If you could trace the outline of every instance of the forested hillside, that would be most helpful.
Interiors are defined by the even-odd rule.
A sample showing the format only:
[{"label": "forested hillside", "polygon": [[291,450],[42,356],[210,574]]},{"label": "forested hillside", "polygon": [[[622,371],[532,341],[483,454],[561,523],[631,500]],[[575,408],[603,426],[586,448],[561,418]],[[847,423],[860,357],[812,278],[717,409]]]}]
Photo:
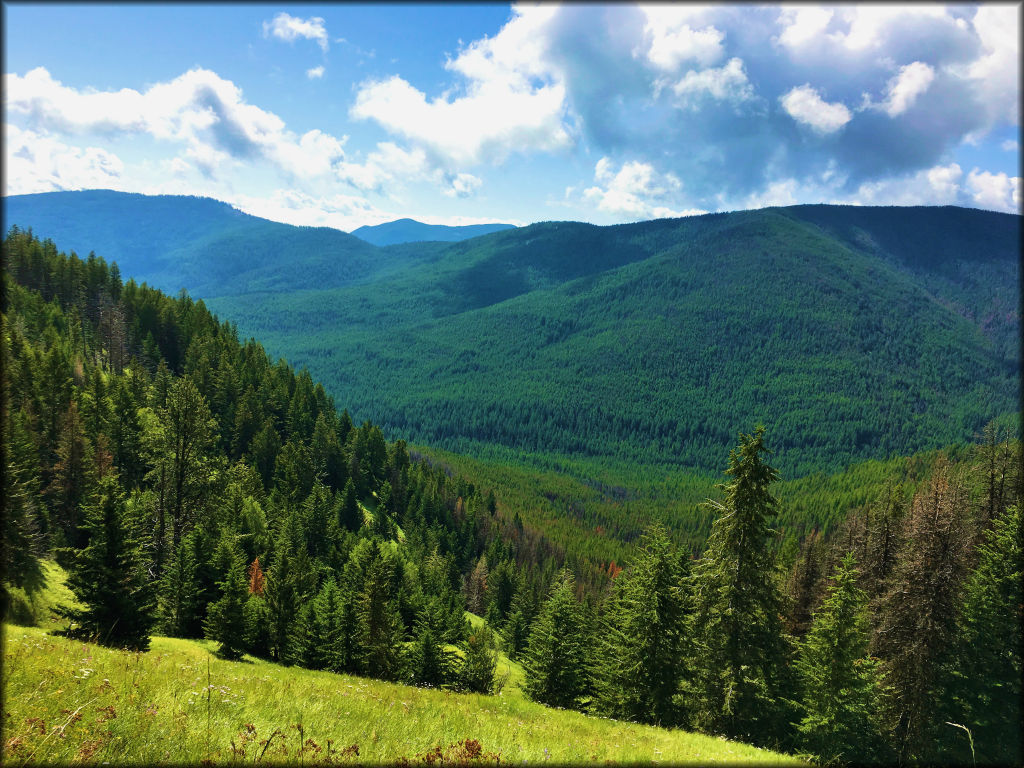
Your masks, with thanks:
[{"label": "forested hillside", "polygon": [[[649,525],[620,564],[563,557],[507,499],[530,505],[528,494],[473,482],[452,469],[457,457],[419,458],[368,421],[357,427],[306,371],[278,362],[185,294],[175,299],[129,280],[98,256],[82,260],[15,228],[4,241],[4,606],[6,619],[33,624],[33,597],[53,568],[43,564],[50,555],[66,566],[76,603],[61,608],[67,636],[123,648],[146,649],[153,634],[210,638],[223,658],[245,657],[457,691],[494,691],[496,647],[523,666],[523,691],[536,702],[626,721],[681,728],[814,757],[821,762],[1020,763],[1021,652],[1020,442],[994,421],[979,444],[890,465],[796,480],[788,495],[814,505],[854,506],[827,538],[814,530],[780,548],[779,526],[795,517],[778,500],[782,449],[758,426],[727,453],[723,482],[698,512],[708,521],[707,537],[686,543],[661,525]],[[486,618],[470,625],[465,610]]]},{"label": "forested hillside", "polygon": [[8,222],[35,229],[84,254],[91,250],[116,260],[124,274],[174,292],[183,286],[268,349],[309,370],[359,420],[372,419],[387,435],[479,458],[538,468],[558,464],[638,470],[626,484],[634,491],[651,475],[698,472],[713,477],[736,432],[760,420],[769,424],[785,477],[843,470],[853,461],[890,459],[975,440],[990,419],[1016,424],[1019,399],[1019,340],[1020,216],[971,209],[798,206],[601,227],[569,222],[533,224],[455,243],[410,243],[377,248],[339,232],[292,227],[252,218],[216,201],[102,192],[69,192],[4,198]]},{"label": "forested hillside", "polygon": [[[843,237],[810,220],[822,212],[801,208],[743,212],[602,228],[574,223],[539,224],[454,244],[435,260],[370,286],[212,299],[210,304],[273,348],[308,366],[357,413],[368,413],[388,432],[459,453],[506,461],[512,455],[538,466],[561,457],[716,473],[734,433],[761,419],[770,424],[785,476],[841,470],[852,461],[907,455],[973,439],[992,417],[1014,418],[1019,399],[1018,352],[1019,217],[958,209],[901,211],[895,221],[875,209],[826,209]],[[911,231],[939,231],[911,250]],[[953,220],[964,236],[945,236],[942,219]],[[852,232],[873,246],[859,247]]]},{"label": "forested hillside", "polygon": [[[463,594],[477,592],[472,606],[482,613],[479,564],[487,560],[519,593],[540,593],[558,565],[545,541],[515,520],[499,520],[493,495],[410,456],[403,441],[387,444],[378,427],[366,422],[356,427],[304,370],[297,374],[283,361],[274,364],[256,341],[240,343],[234,330],[186,296],[175,299],[133,281],[122,284],[117,270],[96,256],[83,260],[58,253],[53,244],[13,229],[4,243],[4,428],[6,452],[4,536],[5,615],[31,619],[32,594],[44,586],[43,556],[53,555],[71,571],[70,585],[86,608],[68,611],[75,635],[144,649],[152,632],[181,637],[213,636],[229,658],[248,652],[306,666],[486,691],[491,683],[487,663],[491,639],[466,625]],[[464,664],[441,645],[463,646]],[[417,641],[416,650],[405,653],[406,638]]]}]

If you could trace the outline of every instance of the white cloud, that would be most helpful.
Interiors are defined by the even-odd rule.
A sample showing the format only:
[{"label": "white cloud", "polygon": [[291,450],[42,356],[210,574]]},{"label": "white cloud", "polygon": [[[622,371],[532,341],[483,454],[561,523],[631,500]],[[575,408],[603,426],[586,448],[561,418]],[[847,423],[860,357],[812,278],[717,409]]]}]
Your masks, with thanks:
[{"label": "white cloud", "polygon": [[980,41],[984,53],[968,66],[968,75],[982,95],[984,103],[989,112],[991,121],[1002,120],[1018,126],[1020,111],[1020,58],[1021,4],[993,4],[979,6],[971,23]]},{"label": "white cloud", "polygon": [[684,62],[693,61],[704,67],[711,66],[722,58],[724,33],[710,24],[698,29],[690,25],[696,12],[701,10],[686,6],[666,4],[640,7],[645,17],[644,34],[651,39],[645,55],[648,61],[658,69],[668,72],[676,72]]},{"label": "white cloud", "polygon": [[323,76],[326,68],[322,65],[316,67],[308,69],[306,73],[307,78],[312,79],[321,79]]},{"label": "white cloud", "polygon": [[448,188],[443,190],[443,194],[449,197],[465,198],[474,195],[482,184],[482,179],[467,173],[458,173],[450,180]]},{"label": "white cloud", "polygon": [[208,70],[194,69],[170,81],[153,85],[144,92],[127,89],[112,91],[79,90],[56,82],[45,68],[36,68],[25,75],[9,74],[4,76],[5,103],[9,116],[22,119],[31,130],[69,135],[148,135],[162,141],[186,145],[185,154],[207,175],[215,175],[236,160],[265,159],[286,176],[310,177],[330,174],[333,165],[342,159],[345,137],[338,138],[314,129],[300,137],[289,131],[278,116],[246,102],[239,87]]},{"label": "white cloud", "polygon": [[328,49],[328,36],[323,17],[311,17],[307,19],[303,19],[281,12],[270,21],[263,21],[263,31],[264,37],[272,36],[287,42],[293,42],[300,38],[314,40],[325,53]]},{"label": "white cloud", "polygon": [[780,6],[780,12],[778,23],[784,28],[778,37],[779,44],[791,49],[798,49],[810,42],[820,38],[834,15],[832,10],[810,5],[794,6]]},{"label": "white cloud", "polygon": [[4,195],[11,195],[63,190],[95,188],[112,188],[118,186],[125,165],[117,155],[98,147],[73,147],[47,136],[30,131],[24,131],[10,124],[4,124]]},{"label": "white cloud", "polygon": [[1018,151],[1020,147],[1019,142],[1013,139],[1008,139],[1003,141],[1000,145],[1001,149],[1005,151],[1010,152]]},{"label": "white cloud", "polygon": [[890,117],[895,117],[910,108],[921,94],[928,90],[935,77],[935,71],[930,65],[917,61],[901,67],[898,74],[889,81],[887,87],[887,97],[883,108]]},{"label": "white cloud", "polygon": [[823,101],[817,90],[807,84],[793,88],[779,99],[783,108],[794,120],[807,125],[820,134],[828,134],[836,132],[849,122],[852,116],[848,108],[842,102],[830,103]]},{"label": "white cloud", "polygon": [[699,105],[701,97],[707,96],[717,101],[726,101],[737,103],[752,99],[754,92],[745,72],[742,60],[735,57],[719,68],[710,68],[698,71],[691,70],[671,88],[684,105],[693,108]]},{"label": "white cloud", "polygon": [[362,83],[349,114],[355,119],[372,119],[394,134],[399,135],[430,151],[441,162],[465,167],[486,161],[500,162],[511,152],[558,151],[574,144],[566,119],[567,110],[565,87],[549,63],[543,26],[559,8],[550,5],[526,9],[516,6],[513,18],[497,35],[470,43],[446,68],[466,78],[465,95],[445,94],[431,99],[399,76]]},{"label": "white cloud", "polygon": [[595,204],[598,210],[612,214],[625,220],[634,220],[675,217],[701,214],[707,211],[697,209],[675,210],[661,203],[670,201],[683,188],[680,180],[671,174],[658,174],[651,164],[634,161],[623,163],[617,172],[613,172],[612,161],[607,157],[602,157],[595,166],[595,180],[598,184],[583,191],[583,198]]},{"label": "white cloud", "polygon": [[968,174],[967,185],[974,203],[980,207],[1012,213],[1021,213],[1021,177],[1010,177],[1005,173],[993,173],[975,168]]}]

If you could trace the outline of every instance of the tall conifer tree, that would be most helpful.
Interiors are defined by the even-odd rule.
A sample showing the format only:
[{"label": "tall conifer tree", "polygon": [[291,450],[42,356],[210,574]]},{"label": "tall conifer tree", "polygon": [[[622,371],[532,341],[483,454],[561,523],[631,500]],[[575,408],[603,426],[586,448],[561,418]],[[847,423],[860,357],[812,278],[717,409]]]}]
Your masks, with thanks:
[{"label": "tall conifer tree", "polygon": [[770,544],[776,533],[771,527],[778,505],[769,488],[778,478],[777,471],[765,462],[764,427],[759,425],[752,435],[740,434],[740,444],[730,452],[727,474],[733,479],[719,487],[725,492],[725,503],[708,502],[718,516],[713,524],[705,552],[694,568],[694,601],[695,674],[693,683],[694,721],[699,729],[761,744],[779,744],[786,738],[788,714],[781,705],[787,650],[782,633],[780,592],[776,585],[776,561]]}]

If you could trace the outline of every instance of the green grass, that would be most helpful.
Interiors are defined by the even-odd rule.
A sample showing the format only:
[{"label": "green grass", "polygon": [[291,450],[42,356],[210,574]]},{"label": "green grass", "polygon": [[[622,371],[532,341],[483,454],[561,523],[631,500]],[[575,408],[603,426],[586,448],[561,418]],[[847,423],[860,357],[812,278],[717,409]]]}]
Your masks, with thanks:
[{"label": "green grass", "polygon": [[42,563],[42,581],[35,589],[28,589],[9,587],[11,605],[6,619],[14,624],[55,628],[63,621],[56,615],[55,610],[58,606],[73,607],[81,607],[71,591],[66,585],[66,573],[55,561],[45,560]]},{"label": "green grass", "polygon": [[414,762],[438,747],[450,757],[473,755],[472,739],[482,748],[481,756],[496,755],[504,762],[629,762],[798,764],[797,759],[712,737],[590,717],[574,712],[549,709],[526,700],[514,686],[507,685],[499,696],[484,696],[415,688],[350,676],[285,667],[254,659],[231,663],[214,657],[210,642],[154,637],[148,653],[119,651],[45,634],[43,628],[4,626],[5,764],[122,763],[246,763],[393,762],[405,757]]}]

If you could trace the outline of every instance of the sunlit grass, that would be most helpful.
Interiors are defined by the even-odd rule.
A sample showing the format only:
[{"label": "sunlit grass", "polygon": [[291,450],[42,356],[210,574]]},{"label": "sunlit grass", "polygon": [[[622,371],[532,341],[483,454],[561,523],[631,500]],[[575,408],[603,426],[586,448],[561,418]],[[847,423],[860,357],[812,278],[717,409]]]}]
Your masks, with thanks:
[{"label": "sunlit grass", "polygon": [[128,763],[322,762],[326,761],[393,762],[403,757],[411,760],[470,738],[482,747],[481,758],[494,753],[504,762],[551,761],[560,763],[621,761],[797,763],[792,758],[711,737],[584,716],[580,713],[548,709],[525,699],[511,677],[499,696],[485,696],[415,688],[351,676],[284,667],[253,658],[231,663],[214,657],[211,642],[154,637],[148,653],[118,651],[46,634],[43,628],[4,626],[4,760],[5,764]]}]

